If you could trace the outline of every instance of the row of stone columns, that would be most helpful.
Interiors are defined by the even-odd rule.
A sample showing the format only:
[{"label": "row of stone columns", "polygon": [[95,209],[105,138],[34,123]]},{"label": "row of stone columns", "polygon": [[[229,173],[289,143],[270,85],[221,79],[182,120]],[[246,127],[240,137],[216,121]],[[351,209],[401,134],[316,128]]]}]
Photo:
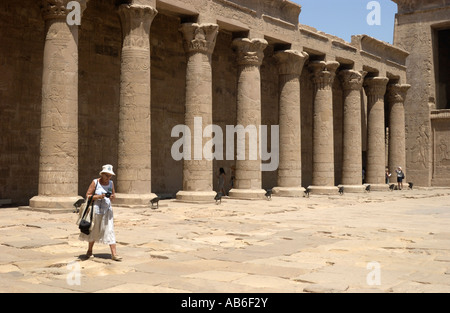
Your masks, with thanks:
[{"label": "row of stone columns", "polygon": [[[77,123],[78,107],[78,27],[66,24],[65,0],[43,0],[43,15],[47,28],[44,53],[42,99],[41,148],[39,176],[39,195],[30,200],[30,207],[71,207],[78,194],[78,127]],[[117,184],[117,200],[119,204],[145,204],[155,196],[151,191],[151,117],[150,28],[157,11],[152,6],[123,4],[119,9],[123,35],[121,66]],[[368,150],[367,183],[382,184],[384,180],[384,96],[388,79],[379,77],[364,79],[366,73],[349,70],[339,72],[344,90],[344,132],[343,185],[354,191],[362,190],[361,121],[361,89],[364,82],[368,99]],[[280,160],[278,172],[278,185],[273,192],[283,196],[297,196],[302,195],[301,174],[300,76],[308,54],[286,49],[275,54],[279,69],[280,95],[279,103],[280,147]],[[194,130],[196,117],[202,119],[202,128],[212,124],[212,78],[211,59],[218,32],[218,24],[185,23],[180,27],[187,57],[185,125]],[[335,193],[334,164],[332,85],[339,66],[338,62],[312,61],[309,65],[314,85],[313,176],[312,193]],[[237,98],[237,126],[261,125],[261,85],[260,68],[268,42],[262,39],[239,38],[232,42],[237,54],[238,75]],[[215,194],[212,185],[212,159],[183,160],[183,190],[177,194],[177,199],[189,201],[212,200]],[[230,196],[238,198],[263,198],[260,154],[255,160],[249,158],[250,150],[248,134],[245,136],[245,160],[236,160],[236,175],[235,188],[230,191]],[[391,95],[391,145],[396,147],[389,155],[391,164],[404,164],[404,118],[403,101],[408,86],[395,85],[388,88]],[[192,152],[205,143],[209,138],[190,142]]]}]

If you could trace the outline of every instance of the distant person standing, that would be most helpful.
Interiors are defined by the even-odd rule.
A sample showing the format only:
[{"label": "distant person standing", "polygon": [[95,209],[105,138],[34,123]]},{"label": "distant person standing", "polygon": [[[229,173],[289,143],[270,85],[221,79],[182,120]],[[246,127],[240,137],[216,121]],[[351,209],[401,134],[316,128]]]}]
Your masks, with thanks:
[{"label": "distant person standing", "polygon": [[219,170],[218,181],[218,189],[220,194],[221,192],[224,197],[226,194],[224,185],[225,183],[226,174],[225,173],[224,168],[220,168]]},{"label": "distant person standing", "polygon": [[402,190],[403,186],[403,180],[405,177],[404,172],[403,172],[401,167],[399,166],[396,171],[397,175],[397,179],[398,187],[399,190]]},{"label": "distant person standing", "polygon": [[390,182],[390,177],[393,175],[389,172],[389,168],[386,168],[385,175],[385,180],[386,184],[389,184]]},{"label": "distant person standing", "polygon": [[235,178],[235,173],[236,169],[234,165],[232,167],[231,165],[231,170],[230,185],[230,189],[233,189],[234,188]]}]

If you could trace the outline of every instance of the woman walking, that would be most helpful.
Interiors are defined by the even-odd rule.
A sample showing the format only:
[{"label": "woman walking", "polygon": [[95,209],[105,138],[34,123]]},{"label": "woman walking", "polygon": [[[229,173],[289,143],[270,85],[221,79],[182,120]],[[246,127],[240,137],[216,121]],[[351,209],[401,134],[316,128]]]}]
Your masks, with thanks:
[{"label": "woman walking", "polygon": [[89,236],[81,232],[79,239],[83,241],[88,241],[89,245],[86,255],[88,258],[92,256],[94,243],[108,244],[110,247],[112,260],[121,261],[121,257],[118,256],[116,250],[116,242],[113,221],[113,213],[111,203],[111,201],[115,199],[115,191],[113,182],[111,179],[114,174],[113,170],[113,166],[109,164],[102,166],[102,170],[99,174],[101,178],[94,179],[91,183],[86,194],[87,199],[93,195],[94,207],[94,224]]}]

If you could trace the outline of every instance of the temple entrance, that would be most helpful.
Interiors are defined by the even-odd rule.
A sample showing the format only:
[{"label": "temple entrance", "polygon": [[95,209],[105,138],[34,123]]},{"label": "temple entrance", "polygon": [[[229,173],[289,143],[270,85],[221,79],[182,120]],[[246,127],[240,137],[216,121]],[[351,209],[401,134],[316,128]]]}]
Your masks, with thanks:
[{"label": "temple entrance", "polygon": [[436,40],[435,47],[435,60],[436,68],[435,66],[436,84],[436,109],[450,109],[450,29],[446,29],[442,30],[436,30],[435,35]]}]

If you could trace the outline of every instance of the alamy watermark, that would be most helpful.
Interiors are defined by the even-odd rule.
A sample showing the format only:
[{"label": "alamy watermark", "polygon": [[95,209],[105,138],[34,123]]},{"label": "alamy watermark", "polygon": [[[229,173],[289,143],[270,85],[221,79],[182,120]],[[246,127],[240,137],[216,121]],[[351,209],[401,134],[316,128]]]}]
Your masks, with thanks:
[{"label": "alamy watermark", "polygon": [[367,285],[372,286],[380,286],[381,284],[381,267],[380,263],[376,262],[369,262],[366,267],[367,270],[370,270],[366,277],[366,281]]},{"label": "alamy watermark", "polygon": [[[235,134],[237,143],[236,148],[236,160],[245,160],[258,160],[258,155],[261,161],[271,161],[267,163],[261,163],[261,171],[274,171],[278,169],[279,161],[279,125],[271,125],[271,149],[268,153],[268,127],[265,125],[249,125],[245,127],[241,125],[226,125],[225,133],[226,139],[225,160],[235,160]],[[203,130],[202,117],[194,117],[194,122],[193,131],[186,125],[177,125],[171,129],[171,137],[179,137],[179,139],[173,143],[171,150],[171,155],[173,159],[177,161],[183,160],[224,160],[224,151],[223,147],[224,137],[224,133],[221,127],[217,125],[207,125]],[[203,138],[212,138],[206,142],[203,146]],[[248,149],[246,149],[246,138],[248,138]],[[192,151],[191,145],[194,151]]]},{"label": "alamy watermark", "polygon": [[68,25],[73,26],[73,25],[77,25],[77,26],[81,25],[81,6],[79,2],[77,1],[71,1],[67,3],[66,9],[71,12],[68,12],[66,20]]},{"label": "alamy watermark", "polygon": [[81,285],[81,268],[80,263],[76,261],[71,262],[67,264],[67,269],[69,272],[66,277],[66,283],[70,286],[79,285],[77,286]]},{"label": "alamy watermark", "polygon": [[367,16],[366,20],[368,25],[372,26],[377,25],[377,26],[381,25],[381,6],[379,2],[377,1],[370,1],[367,5],[367,10],[371,10]]}]

